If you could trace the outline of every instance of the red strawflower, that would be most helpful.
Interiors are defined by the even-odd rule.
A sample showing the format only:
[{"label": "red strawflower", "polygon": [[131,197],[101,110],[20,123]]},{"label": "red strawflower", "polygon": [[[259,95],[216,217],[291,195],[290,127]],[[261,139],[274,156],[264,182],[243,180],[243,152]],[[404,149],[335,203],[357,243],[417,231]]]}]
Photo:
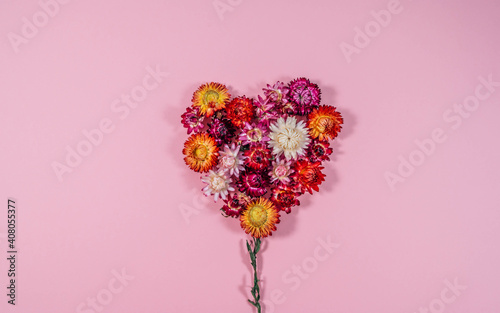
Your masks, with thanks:
[{"label": "red strawflower", "polygon": [[254,109],[253,100],[244,96],[238,97],[233,99],[226,107],[227,117],[236,127],[241,127],[245,125],[245,123],[250,122],[254,116]]},{"label": "red strawflower", "polygon": [[321,162],[325,160],[330,160],[329,155],[331,155],[333,151],[328,141],[320,141],[316,139],[313,139],[307,151],[307,155],[311,163],[312,162]]},{"label": "red strawflower", "polygon": [[224,200],[225,204],[221,209],[224,213],[226,217],[239,217],[242,211],[250,201],[249,197],[242,193],[236,193],[231,196],[229,196],[227,200]]},{"label": "red strawflower", "polygon": [[270,163],[271,153],[264,143],[259,143],[253,146],[250,146],[250,148],[244,152],[245,160],[245,165],[254,170],[260,171],[268,167]]},{"label": "red strawflower", "polygon": [[291,212],[291,207],[300,205],[300,201],[297,199],[300,195],[300,193],[295,191],[295,189],[289,186],[282,185],[278,185],[277,187],[272,189],[272,194],[270,200],[279,208],[287,213],[287,214]]},{"label": "red strawflower", "polygon": [[305,193],[306,191],[312,194],[312,190],[319,192],[319,186],[324,180],[325,175],[321,171],[324,167],[321,166],[321,162],[311,162],[306,159],[301,159],[296,162],[293,167],[295,172],[292,176],[299,189],[301,193]]}]

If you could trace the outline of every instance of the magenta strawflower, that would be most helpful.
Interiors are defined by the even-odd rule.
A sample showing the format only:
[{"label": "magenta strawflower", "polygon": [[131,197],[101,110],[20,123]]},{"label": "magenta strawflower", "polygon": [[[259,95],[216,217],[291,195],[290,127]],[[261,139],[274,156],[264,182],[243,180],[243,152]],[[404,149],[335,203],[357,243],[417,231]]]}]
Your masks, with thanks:
[{"label": "magenta strawflower", "polygon": [[226,217],[239,217],[242,211],[250,201],[250,198],[244,194],[239,192],[237,192],[232,195],[229,196],[228,199],[224,200],[225,204],[221,209]]},{"label": "magenta strawflower", "polygon": [[198,107],[189,107],[185,110],[187,111],[181,115],[182,119],[182,123],[185,128],[187,128],[187,133],[189,134],[192,132],[198,133],[204,126],[204,122],[205,116],[199,114],[199,110]]},{"label": "magenta strawflower", "polygon": [[312,112],[313,109],[318,107],[321,99],[321,92],[319,88],[316,84],[312,83],[306,78],[297,78],[289,83],[289,88],[290,90],[288,96],[289,101],[293,104],[294,109],[294,113],[300,115],[306,115]]},{"label": "magenta strawflower", "polygon": [[289,92],[289,88],[285,86],[286,85],[282,82],[278,81],[272,86],[268,84],[266,88],[263,88],[264,94],[271,101],[275,103],[285,103],[288,101],[286,96]]},{"label": "magenta strawflower", "polygon": [[263,195],[268,191],[266,190],[267,184],[267,180],[263,173],[259,173],[253,172],[249,169],[241,175],[238,181],[239,191],[243,192],[248,195],[252,197],[259,197]]},{"label": "magenta strawflower", "polygon": [[246,123],[240,134],[238,139],[242,142],[243,145],[250,144],[256,144],[262,142],[266,142],[271,139],[267,136],[268,132],[268,127],[267,127],[261,123]]},{"label": "magenta strawflower", "polygon": [[260,120],[262,124],[268,126],[270,122],[276,120],[279,116],[278,117],[278,112],[275,110],[276,104],[270,101],[269,97],[263,98],[259,95],[258,100],[254,100],[255,112],[256,117]]},{"label": "magenta strawflower", "polygon": [[224,143],[229,142],[231,138],[235,136],[235,130],[233,126],[229,120],[225,118],[220,119],[213,119],[213,122],[208,124],[208,131],[210,135],[214,138],[217,145],[220,146]]}]

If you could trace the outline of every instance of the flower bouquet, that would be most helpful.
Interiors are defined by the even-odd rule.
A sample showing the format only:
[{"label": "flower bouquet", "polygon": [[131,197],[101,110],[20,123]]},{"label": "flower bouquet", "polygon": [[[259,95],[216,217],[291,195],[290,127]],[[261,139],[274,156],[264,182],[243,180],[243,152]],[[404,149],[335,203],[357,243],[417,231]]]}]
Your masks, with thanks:
[{"label": "flower bouquet", "polygon": [[213,196],[216,203],[220,198],[224,203],[220,209],[223,216],[238,219],[243,230],[253,238],[246,242],[254,273],[254,284],[251,291],[254,300],[248,300],[261,313],[261,308],[256,259],[261,245],[261,239],[271,235],[280,221],[280,212],[291,213],[291,208],[300,204],[299,197],[307,192],[319,191],[318,187],[325,179],[322,162],[328,160],[332,152],[329,141],[337,137],[344,119],[334,106],[321,105],[321,91],[318,85],[305,78],[297,78],[286,84],[278,81],[274,85],[263,88],[263,95],[256,98],[248,98],[244,96],[231,97],[227,87],[223,84],[211,82],[202,85],[194,92],[191,105],[182,116],[182,123],[190,136],[185,143],[183,151],[185,163],[193,170],[205,174],[200,178],[205,185],[202,191],[207,196]]}]

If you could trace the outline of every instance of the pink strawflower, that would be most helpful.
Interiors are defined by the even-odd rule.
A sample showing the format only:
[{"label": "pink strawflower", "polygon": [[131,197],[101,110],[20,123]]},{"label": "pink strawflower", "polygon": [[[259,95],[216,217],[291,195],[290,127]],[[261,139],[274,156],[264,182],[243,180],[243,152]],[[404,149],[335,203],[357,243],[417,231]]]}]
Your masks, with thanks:
[{"label": "pink strawflower", "polygon": [[224,151],[219,151],[219,169],[225,172],[229,172],[229,176],[239,176],[240,171],[244,171],[244,166],[243,166],[245,158],[240,150],[241,146],[234,143],[230,147],[226,144],[224,147]]},{"label": "pink strawflower", "polygon": [[271,183],[278,182],[284,184],[289,184],[291,180],[289,176],[293,171],[291,168],[291,161],[287,161],[283,159],[278,159],[278,160],[272,163],[272,169],[269,173]]},{"label": "pink strawflower", "polygon": [[230,191],[236,190],[231,186],[231,179],[226,176],[225,172],[220,170],[216,172],[212,170],[210,170],[207,176],[202,177],[202,181],[207,184],[202,190],[206,196],[214,195],[214,200],[215,202],[220,198],[224,200],[226,199]]}]

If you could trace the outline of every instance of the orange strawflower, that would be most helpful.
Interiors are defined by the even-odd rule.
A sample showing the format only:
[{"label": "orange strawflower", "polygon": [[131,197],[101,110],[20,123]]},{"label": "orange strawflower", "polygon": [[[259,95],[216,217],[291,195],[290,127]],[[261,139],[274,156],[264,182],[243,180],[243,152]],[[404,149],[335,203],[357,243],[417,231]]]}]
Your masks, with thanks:
[{"label": "orange strawflower", "polygon": [[238,97],[233,99],[226,107],[227,117],[236,127],[243,127],[246,123],[251,121],[254,116],[254,107],[252,99],[249,99],[244,96]]},{"label": "orange strawflower", "polygon": [[276,231],[276,224],[280,222],[279,213],[272,202],[265,198],[260,197],[260,198],[255,199],[248,203],[245,209],[240,216],[241,226],[245,231],[248,234],[255,238],[260,238],[272,235],[272,231]]},{"label": "orange strawflower", "polygon": [[226,86],[219,83],[210,82],[210,83],[201,85],[198,90],[194,92],[192,99],[192,103],[194,107],[199,107],[199,111],[201,115],[205,115],[210,118],[215,112],[224,108],[230,99],[230,95]]},{"label": "orange strawflower", "polygon": [[307,126],[310,130],[309,133],[312,139],[317,138],[321,141],[325,140],[334,139],[338,134],[341,130],[341,126],[343,123],[343,119],[340,113],[336,111],[336,108],[332,106],[323,105],[315,109],[309,114],[307,122]]},{"label": "orange strawflower", "polygon": [[193,170],[197,172],[207,172],[211,169],[216,165],[218,160],[219,150],[216,144],[214,139],[206,133],[192,134],[185,143],[183,151],[185,163]]}]

